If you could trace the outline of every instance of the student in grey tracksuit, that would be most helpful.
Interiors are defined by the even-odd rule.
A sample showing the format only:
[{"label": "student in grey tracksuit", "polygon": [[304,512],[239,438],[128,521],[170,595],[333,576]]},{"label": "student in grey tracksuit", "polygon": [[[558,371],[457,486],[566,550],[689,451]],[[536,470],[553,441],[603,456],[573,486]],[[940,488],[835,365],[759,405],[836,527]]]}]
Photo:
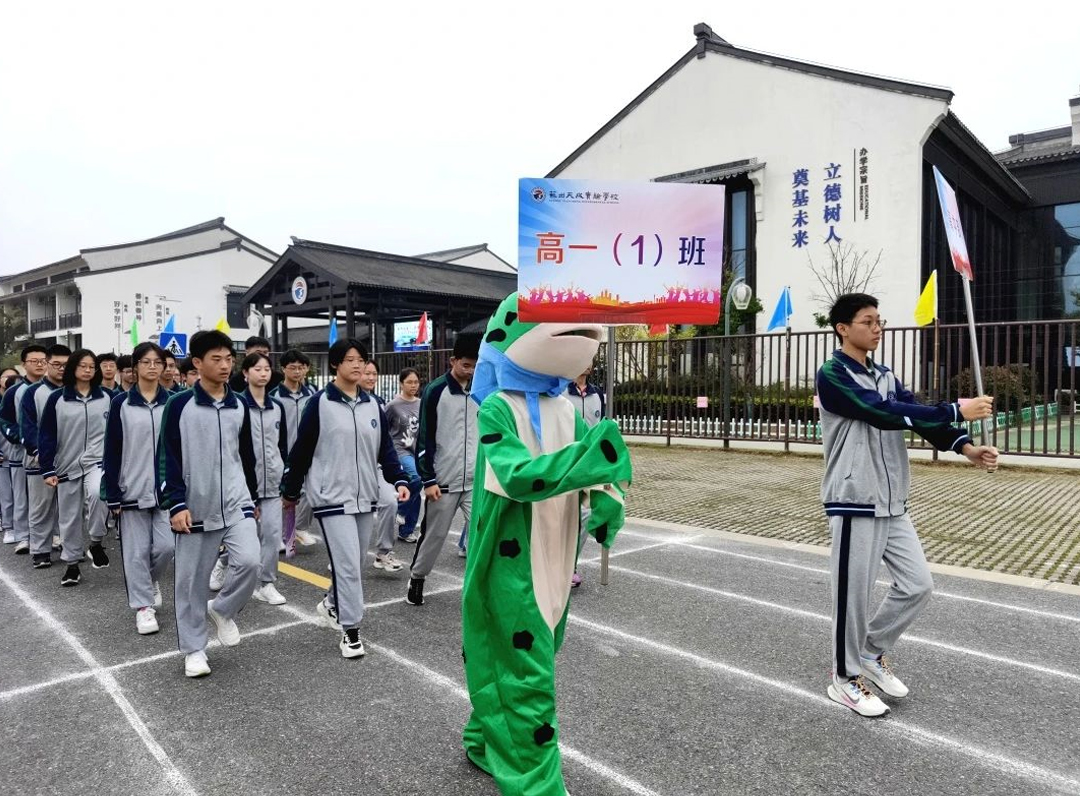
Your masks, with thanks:
[{"label": "student in grey tracksuit", "polygon": [[24,468],[27,479],[29,539],[35,567],[39,568],[51,565],[52,536],[58,533],[58,507],[56,490],[46,485],[42,478],[38,454],[38,422],[47,401],[52,392],[62,387],[62,376],[71,352],[65,345],[52,345],[47,350],[47,370],[45,378],[28,387],[17,399],[19,403],[20,433],[26,453]]},{"label": "student in grey tracksuit", "polygon": [[[863,294],[849,294],[839,297],[830,314],[830,322],[843,345],[818,371],[817,383],[826,467],[821,494],[832,532],[833,678],[827,691],[832,699],[865,716],[880,715],[889,709],[865,684],[864,676],[890,696],[903,697],[909,692],[884,659],[919,613],[932,592],[932,578],[917,535],[908,514],[910,474],[905,433],[912,430],[939,449],[961,453],[978,466],[994,466],[998,452],[993,448],[974,445],[965,431],[950,424],[990,416],[993,400],[984,396],[965,404],[945,403],[934,406],[921,405],[892,372],[868,357],[879,345],[882,327],[874,297]],[[874,613],[870,609],[870,596],[882,561],[893,581],[887,596]]]},{"label": "student in grey tracksuit", "polygon": [[[393,553],[394,544],[397,537],[397,525],[396,521],[399,504],[395,486],[385,481],[380,471],[378,480],[380,488],[378,504],[376,508],[373,532],[376,538],[376,552],[374,567],[390,572],[398,572],[403,568],[403,564],[397,560]],[[385,417],[388,430],[393,427],[386,412],[386,401],[375,393],[379,373],[377,363],[372,360],[367,360],[360,387],[377,402]]]},{"label": "student in grey tracksuit", "polygon": [[414,605],[423,605],[423,582],[435,565],[457,511],[461,510],[467,527],[471,516],[472,486],[478,437],[477,426],[478,405],[470,397],[469,389],[479,347],[479,339],[460,335],[455,344],[450,371],[431,382],[425,389],[421,400],[417,463],[427,498],[420,536],[411,566],[408,602]]},{"label": "student in grey tracksuit", "polygon": [[85,553],[83,535],[85,514],[90,540],[90,557],[94,569],[109,565],[102,548],[107,508],[100,498],[100,491],[105,432],[111,398],[100,386],[101,373],[93,352],[81,348],[71,355],[64,372],[64,387],[51,393],[42,412],[39,425],[39,455],[43,481],[56,490],[62,550],[61,560],[70,566],[61,584],[74,585],[79,581],[74,576]]},{"label": "student in grey tracksuit", "polygon": [[[175,538],[174,565],[174,597],[179,649],[185,656],[185,674],[194,677],[211,673],[204,654],[207,640],[207,615],[215,624],[219,640],[228,647],[239,643],[240,636],[233,619],[248,601],[257,584],[260,550],[256,525],[257,482],[248,408],[227,385],[233,361],[231,340],[219,331],[204,331],[193,336],[189,347],[201,380],[191,389],[172,395],[166,405],[159,438],[157,476],[160,505],[169,511]],[[210,574],[222,544],[229,554],[229,570],[224,587],[214,600],[208,604]]]},{"label": "student in grey tracksuit", "polygon": [[157,382],[164,362],[163,352],[156,344],[148,342],[137,346],[132,356],[136,382],[128,392],[120,392],[112,400],[106,431],[102,493],[110,511],[117,515],[121,536],[121,554],[129,607],[137,612],[149,612],[143,621],[136,620],[140,633],[152,633],[157,626],[156,612],[160,591],[157,584],[172,560],[175,543],[167,512],[159,507],[155,485],[156,453],[161,422],[169,395]]},{"label": "student in grey tracksuit", "polygon": [[[8,445],[7,465],[10,469],[12,488],[12,523],[16,541],[15,553],[20,554],[29,554],[29,522],[28,487],[25,469],[25,449],[22,443],[21,428],[21,399],[27,389],[42,378],[47,368],[46,347],[32,343],[21,351],[21,358],[26,374],[23,380],[7,390],[0,406],[0,428]],[[51,566],[51,554],[48,561]]]},{"label": "student in grey tracksuit", "polygon": [[[288,450],[292,448],[297,438],[300,420],[304,409],[316,390],[304,381],[311,366],[308,357],[298,350],[291,349],[282,355],[280,363],[285,378],[270,391],[270,395],[281,403],[284,408]],[[296,540],[303,544],[316,544],[317,538],[310,534],[313,518],[309,501],[302,495],[296,506],[283,511],[283,533],[287,558],[294,556]]]},{"label": "student in grey tracksuit", "polygon": [[241,369],[249,381],[248,391],[238,394],[249,409],[251,439],[255,455],[257,487],[257,504],[259,508],[258,531],[261,549],[261,563],[258,576],[259,586],[254,595],[263,601],[281,604],[285,601],[273,590],[273,600],[262,596],[262,587],[276,583],[279,551],[282,540],[282,526],[283,512],[280,494],[280,486],[284,468],[284,460],[288,452],[287,429],[283,404],[263,392],[263,404],[252,394],[254,370],[263,370],[262,377],[266,379],[256,388],[265,391],[272,370],[269,357],[261,353],[247,355]]},{"label": "student in grey tracksuit", "polygon": [[280,491],[287,504],[294,504],[305,487],[315,517],[321,527],[332,566],[332,592],[316,607],[321,617],[344,631],[339,646],[342,656],[351,659],[365,654],[358,630],[364,611],[362,571],[371,536],[374,512],[379,500],[378,468],[381,464],[384,480],[394,483],[400,501],[408,498],[408,478],[397,459],[384,413],[376,401],[359,387],[368,353],[361,342],[347,338],[333,344],[327,361],[336,378],[311,399],[304,411],[296,443],[289,455]]}]

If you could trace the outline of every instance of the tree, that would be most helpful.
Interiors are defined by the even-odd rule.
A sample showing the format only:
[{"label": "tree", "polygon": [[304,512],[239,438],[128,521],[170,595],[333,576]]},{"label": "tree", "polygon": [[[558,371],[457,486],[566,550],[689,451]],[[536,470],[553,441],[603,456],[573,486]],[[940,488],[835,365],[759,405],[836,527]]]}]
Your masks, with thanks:
[{"label": "tree", "polygon": [[27,329],[25,311],[23,307],[12,305],[0,306],[0,356],[5,362],[21,348],[27,342],[16,339],[25,334]]},{"label": "tree", "polygon": [[828,312],[839,296],[848,293],[866,293],[876,278],[876,274],[882,255],[881,250],[871,262],[870,251],[856,252],[852,244],[837,245],[829,244],[829,263],[822,265],[816,265],[808,253],[808,264],[820,287],[820,292],[811,293],[811,300],[817,303],[824,312],[814,312],[815,321],[820,328],[828,328]]}]

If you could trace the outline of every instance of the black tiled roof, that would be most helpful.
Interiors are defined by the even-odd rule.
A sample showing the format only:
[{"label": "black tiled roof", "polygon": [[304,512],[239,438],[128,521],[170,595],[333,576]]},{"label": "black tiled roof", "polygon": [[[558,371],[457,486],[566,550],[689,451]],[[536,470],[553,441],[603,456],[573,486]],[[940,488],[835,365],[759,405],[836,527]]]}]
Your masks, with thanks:
[{"label": "black tiled roof", "polygon": [[297,239],[282,258],[287,259],[293,254],[343,284],[455,296],[471,297],[500,301],[517,288],[517,275],[417,258]]}]

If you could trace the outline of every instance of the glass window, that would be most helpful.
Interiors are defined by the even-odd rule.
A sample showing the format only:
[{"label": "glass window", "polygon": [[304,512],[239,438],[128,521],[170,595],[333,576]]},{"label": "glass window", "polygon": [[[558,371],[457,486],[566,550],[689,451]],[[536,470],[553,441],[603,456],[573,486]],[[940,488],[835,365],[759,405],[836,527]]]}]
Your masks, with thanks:
[{"label": "glass window", "polygon": [[1080,228],[1080,203],[1074,203],[1055,206],[1054,212],[1056,221],[1063,227],[1067,229],[1073,227]]},{"label": "glass window", "polygon": [[747,245],[747,191],[739,191],[731,194],[731,217],[730,222],[731,240],[730,249],[731,253],[730,266],[736,277],[746,277]]}]

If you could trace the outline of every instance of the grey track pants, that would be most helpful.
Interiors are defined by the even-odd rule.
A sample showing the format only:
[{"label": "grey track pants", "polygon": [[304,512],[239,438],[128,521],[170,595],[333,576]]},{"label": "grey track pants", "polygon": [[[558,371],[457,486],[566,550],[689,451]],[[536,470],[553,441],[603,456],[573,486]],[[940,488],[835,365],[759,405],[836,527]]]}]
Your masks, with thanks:
[{"label": "grey track pants", "polygon": [[188,654],[205,649],[207,641],[207,605],[209,597],[209,579],[221,545],[225,546],[229,555],[229,569],[224,586],[213,602],[215,610],[227,618],[234,618],[248,601],[257,584],[260,549],[255,519],[245,519],[235,525],[221,530],[175,535],[174,570],[174,599],[179,649],[181,653]]},{"label": "grey track pants", "polygon": [[397,492],[394,486],[386,482],[382,477],[382,471],[379,467],[379,500],[375,516],[375,528],[377,549],[380,555],[385,554],[393,550],[397,535],[397,524],[396,520],[398,507]]},{"label": "grey track pants", "polygon": [[65,563],[77,563],[83,559],[85,552],[84,533],[84,513],[91,544],[103,540],[108,510],[106,505],[100,498],[100,487],[103,471],[95,467],[82,476],[71,478],[58,484],[56,488],[56,496],[58,507],[58,521],[62,547],[61,559]]},{"label": "grey track pants", "polygon": [[10,470],[13,501],[13,525],[16,541],[29,541],[29,514],[27,477],[23,465],[10,465]]},{"label": "grey track pants", "polygon": [[[889,652],[903,633],[917,617],[932,591],[933,581],[919,540],[908,514],[897,517],[830,517],[833,620],[833,670],[839,679],[858,676],[861,670],[860,655],[876,656]],[[888,593],[871,618],[870,605],[874,584],[883,561],[892,580]]]},{"label": "grey track pants", "polygon": [[433,568],[441,552],[455,515],[459,508],[463,512],[466,528],[469,524],[471,513],[472,490],[460,492],[443,492],[439,500],[426,500],[425,513],[421,526],[421,535],[416,547],[411,567],[411,577],[420,579],[425,578]]},{"label": "grey track pants", "polygon": [[7,463],[0,465],[0,530],[14,533],[14,497],[12,489],[12,469]]},{"label": "grey track pants", "polygon": [[45,483],[40,472],[27,474],[28,516],[31,554],[49,554],[52,548],[52,536],[58,532],[58,514],[57,491]]},{"label": "grey track pants", "polygon": [[129,607],[133,609],[153,606],[153,582],[158,581],[173,560],[175,541],[167,512],[159,509],[125,509],[118,519],[120,534],[120,546]]},{"label": "grey track pants", "polygon": [[362,572],[370,542],[375,512],[364,513],[336,515],[318,518],[332,566],[332,581],[329,597],[337,612],[339,624],[345,629],[358,627],[365,613],[362,579]]},{"label": "grey track pants", "polygon": [[283,515],[282,502],[280,498],[268,498],[259,500],[259,518],[257,527],[260,544],[260,564],[258,578],[259,583],[274,583],[277,579],[278,561],[282,542],[283,524]]}]

